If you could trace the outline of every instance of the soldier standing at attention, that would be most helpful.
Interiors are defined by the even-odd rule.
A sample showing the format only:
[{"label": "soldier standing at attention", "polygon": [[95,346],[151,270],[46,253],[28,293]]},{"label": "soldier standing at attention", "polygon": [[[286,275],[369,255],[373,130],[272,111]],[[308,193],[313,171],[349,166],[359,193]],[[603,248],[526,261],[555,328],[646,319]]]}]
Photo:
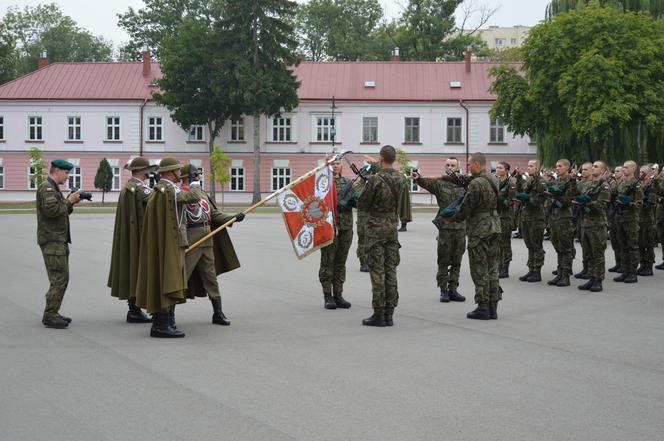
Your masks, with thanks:
[{"label": "soldier standing at attention", "polygon": [[589,279],[585,284],[578,286],[578,289],[596,292],[603,291],[602,283],[605,273],[605,255],[607,236],[607,224],[606,209],[610,201],[610,186],[604,179],[607,172],[607,165],[602,161],[596,161],[592,166],[592,180],[584,182],[578,189],[578,194],[575,198],[574,203],[580,206],[580,236],[583,255],[586,262]]},{"label": "soldier standing at attention", "polygon": [[611,195],[611,202],[608,210],[609,234],[611,244],[615,260],[615,265],[607,270],[610,272],[621,272],[622,265],[620,251],[620,247],[618,241],[618,233],[617,214],[618,208],[615,199],[619,183],[623,180],[623,166],[616,166],[614,169],[613,178],[610,183]]},{"label": "soldier standing at attention", "polygon": [[335,161],[331,163],[337,194],[337,219],[335,219],[336,232],[334,242],[321,249],[321,256],[319,272],[319,280],[322,286],[324,298],[324,309],[331,309],[341,308],[346,309],[351,307],[351,303],[345,300],[342,295],[343,291],[343,285],[346,279],[346,262],[353,238],[353,222],[352,207],[349,203],[354,191],[350,187],[352,181],[342,175],[342,168],[341,161]]},{"label": "soldier standing at attention", "polygon": [[[438,233],[437,242],[437,259],[438,269],[436,277],[437,285],[440,291],[440,302],[447,302],[452,301],[461,302],[465,301],[465,297],[458,292],[460,269],[466,246],[465,222],[451,222],[444,224]],[[424,178],[414,171],[411,175],[418,185],[428,191],[435,196],[439,207],[443,209],[448,206],[463,193],[464,189],[440,178],[436,179]],[[451,157],[446,160],[446,173],[458,173],[459,169],[458,158]]]},{"label": "soldier standing at attention", "polygon": [[621,266],[621,275],[612,279],[616,282],[638,283],[637,266],[640,260],[639,253],[639,220],[640,208],[643,198],[643,194],[639,178],[635,174],[637,170],[637,164],[633,161],[626,161],[623,166],[623,179],[617,186],[615,195],[617,210],[616,214],[617,230],[617,240],[619,247]]},{"label": "soldier standing at attention", "polygon": [[657,241],[656,237],[655,220],[655,213],[657,202],[657,190],[658,182],[652,176],[653,170],[650,165],[644,165],[640,167],[641,177],[641,186],[643,193],[643,203],[639,215],[639,246],[640,264],[636,275],[643,276],[653,276],[653,266],[655,262],[654,246]]},{"label": "soldier standing at attention", "polygon": [[516,193],[516,189],[510,178],[510,164],[506,162],[499,162],[496,168],[496,173],[500,182],[499,186],[498,207],[498,212],[501,223],[501,229],[499,251],[499,278],[509,278],[509,265],[512,259],[511,237],[512,233],[513,217],[513,200]]},{"label": "soldier standing at attention", "polygon": [[180,338],[186,335],[176,327],[174,312],[176,304],[186,302],[187,290],[187,280],[185,274],[185,251],[189,244],[187,238],[185,205],[198,202],[201,198],[192,192],[180,189],[176,184],[180,179],[181,165],[175,157],[166,157],[160,161],[159,170],[161,178],[149,198],[145,213],[141,239],[141,249],[139,255],[139,271],[136,290],[136,305],[155,315],[150,336],[158,338]]},{"label": "soldier standing at attention", "polygon": [[[356,222],[358,241],[356,253],[357,256],[360,261],[360,272],[369,272],[369,267],[367,263],[366,250],[367,235],[366,228],[368,217],[368,213],[361,204],[357,203],[357,218]],[[354,195],[361,195],[361,194],[366,186],[366,180],[361,178],[356,180],[352,190]]]},{"label": "soldier standing at attention", "polygon": [[548,285],[562,287],[569,286],[575,252],[574,239],[574,224],[572,214],[572,202],[576,192],[576,179],[569,174],[570,162],[566,159],[560,159],[556,164],[557,178],[550,183],[545,194],[550,198],[549,217],[549,224],[551,231],[551,241],[557,254],[557,274],[555,278],[547,282]]},{"label": "soldier standing at attention", "polygon": [[111,295],[121,300],[127,300],[129,309],[126,318],[127,323],[149,323],[153,320],[134,304],[136,300],[136,283],[138,275],[138,267],[141,233],[145,208],[149,196],[152,190],[143,183],[158,166],[151,166],[148,160],[140,156],[135,158],[123,168],[130,171],[132,175],[121,192],[118,201],[116,213],[112,248],[111,265],[107,286],[111,288]]},{"label": "soldier standing at attention", "polygon": [[69,268],[68,264],[69,248],[71,241],[69,217],[73,210],[73,206],[80,202],[80,192],[72,192],[65,199],[58,186],[65,184],[74,165],[67,161],[60,159],[52,160],[48,177],[39,187],[36,194],[37,234],[38,245],[41,249],[50,285],[49,289],[46,295],[46,304],[42,320],[44,326],[58,329],[67,328],[72,319],[60,315],[59,312],[69,280]]},{"label": "soldier standing at attention", "polygon": [[654,267],[659,270],[664,270],[664,181],[664,169],[655,176],[657,184],[656,191],[657,189],[658,202],[655,216],[656,224],[657,242],[661,245],[663,262]]},{"label": "soldier standing at attention", "polygon": [[467,193],[458,209],[446,208],[441,215],[449,222],[466,222],[468,235],[468,252],[471,275],[475,288],[475,301],[478,307],[473,311],[468,313],[466,318],[484,320],[497,319],[497,304],[502,298],[498,275],[499,248],[494,245],[498,243],[501,230],[500,220],[497,210],[499,187],[498,179],[486,171],[486,160],[484,154],[478,152],[470,156],[468,167],[473,178],[468,186]]},{"label": "soldier standing at attention", "polygon": [[517,175],[517,192],[515,199],[522,203],[521,224],[523,238],[528,251],[528,272],[519,278],[520,281],[535,282],[541,281],[541,268],[544,262],[543,238],[544,230],[544,211],[543,207],[544,199],[544,187],[541,181],[539,160],[530,160],[527,169],[529,176],[526,180],[521,175]]},{"label": "soldier standing at attention", "polygon": [[[240,263],[232,243],[227,228],[209,239],[185,255],[186,279],[188,283],[187,298],[203,297],[208,296],[211,302],[213,310],[212,323],[228,327],[231,323],[224,314],[222,307],[222,301],[217,276],[223,273],[231,271],[240,267]],[[181,169],[182,190],[190,192],[201,200],[197,202],[185,205],[185,212],[188,244],[192,245],[210,233],[211,229],[222,225],[234,217],[237,222],[241,222],[245,216],[242,212],[235,215],[227,215],[218,210],[215,204],[201,187],[198,172],[195,166],[186,164]]]},{"label": "soldier standing at attention", "polygon": [[358,204],[368,212],[366,254],[371,275],[373,316],[363,320],[362,324],[366,326],[376,326],[381,327],[393,325],[393,314],[398,302],[398,292],[396,268],[400,263],[398,233],[398,205],[403,191],[407,191],[407,181],[401,172],[393,168],[396,157],[396,152],[393,146],[387,145],[381,148],[377,172],[368,179],[365,189],[359,197]]}]

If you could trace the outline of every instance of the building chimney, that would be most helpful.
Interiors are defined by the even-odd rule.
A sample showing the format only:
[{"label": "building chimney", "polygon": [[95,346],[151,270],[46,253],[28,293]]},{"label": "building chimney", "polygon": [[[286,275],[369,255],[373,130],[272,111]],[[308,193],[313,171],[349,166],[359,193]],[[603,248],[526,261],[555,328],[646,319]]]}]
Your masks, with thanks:
[{"label": "building chimney", "polygon": [[48,61],[47,51],[43,51],[40,57],[37,58],[37,70],[41,69],[49,64]]},{"label": "building chimney", "polygon": [[390,61],[394,61],[396,62],[400,61],[400,51],[398,47],[395,47],[395,48],[391,53]]},{"label": "building chimney", "polygon": [[471,73],[472,53],[469,49],[465,53],[465,63],[466,71],[467,73]]},{"label": "building chimney", "polygon": [[147,47],[145,47],[142,53],[143,67],[143,76],[149,76],[151,71],[151,56],[150,52]]}]

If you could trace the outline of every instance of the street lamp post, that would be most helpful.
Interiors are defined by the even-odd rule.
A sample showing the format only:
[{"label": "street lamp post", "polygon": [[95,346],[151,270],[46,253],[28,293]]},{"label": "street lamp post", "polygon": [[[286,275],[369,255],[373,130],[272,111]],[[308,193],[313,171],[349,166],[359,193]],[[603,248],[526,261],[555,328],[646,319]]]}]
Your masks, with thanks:
[{"label": "street lamp post", "polygon": [[336,154],[335,145],[336,128],[335,113],[335,109],[337,108],[335,104],[335,98],[333,95],[332,99],[331,114],[331,126],[330,133],[332,145],[332,152]]}]

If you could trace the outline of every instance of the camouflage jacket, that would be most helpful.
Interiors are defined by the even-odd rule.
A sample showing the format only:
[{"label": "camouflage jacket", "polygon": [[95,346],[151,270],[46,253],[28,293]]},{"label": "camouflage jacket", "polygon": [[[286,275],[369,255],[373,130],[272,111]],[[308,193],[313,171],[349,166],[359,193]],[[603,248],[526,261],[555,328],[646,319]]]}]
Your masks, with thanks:
[{"label": "camouflage jacket", "polygon": [[508,179],[508,183],[503,180],[499,182],[499,194],[498,209],[499,217],[502,219],[512,218],[513,212],[514,199],[516,192],[516,188],[514,184]]},{"label": "camouflage jacket", "polygon": [[407,191],[407,181],[404,175],[395,169],[386,168],[382,168],[369,178],[365,188],[358,201],[358,206],[369,212],[369,217],[375,217],[386,218],[392,220],[396,223],[398,219],[398,205],[403,191]]},{"label": "camouflage jacket", "polygon": [[[572,202],[577,192],[576,188],[577,182],[572,176],[569,175],[562,178],[557,178],[547,185],[547,195],[550,199],[549,215],[551,220],[566,218],[567,219],[572,217]],[[564,192],[560,195],[555,195],[549,192],[555,187]]]},{"label": "camouflage jacket", "polygon": [[643,198],[643,204],[641,207],[639,218],[641,223],[655,224],[655,213],[658,197],[658,188],[659,184],[657,180],[653,179],[648,181],[646,184],[642,184]]},{"label": "camouflage jacket", "polygon": [[452,218],[453,221],[466,221],[468,238],[468,247],[471,248],[478,245],[482,239],[501,232],[501,225],[497,210],[497,192],[499,184],[497,178],[493,176],[483,169],[479,175],[475,176],[471,181],[463,201],[459,207],[456,213]]},{"label": "camouflage jacket", "polygon": [[525,179],[519,174],[517,176],[517,193],[527,193],[529,197],[528,201],[522,201],[521,204],[522,208],[521,213],[521,221],[531,221],[544,220],[544,210],[543,206],[545,201],[544,194],[545,188],[539,175],[535,176],[531,176]]},{"label": "camouflage jacket", "polygon": [[55,181],[48,177],[39,187],[36,194],[37,232],[37,236],[38,244],[43,247],[48,247],[48,243],[61,244],[71,243],[69,216],[73,210],[73,204],[64,197]]},{"label": "camouflage jacket", "polygon": [[578,183],[577,192],[580,195],[589,195],[592,199],[590,202],[579,206],[580,220],[580,226],[583,228],[592,228],[597,227],[606,228],[607,222],[607,207],[609,206],[611,198],[611,192],[610,185],[604,180],[594,181],[586,180]]},{"label": "camouflage jacket", "polygon": [[[446,208],[457,198],[464,193],[464,189],[442,179],[430,179],[422,177],[416,180],[417,184],[435,196],[438,204],[439,208]],[[465,230],[465,222],[449,222],[442,226],[442,229],[461,230]]]},{"label": "camouflage jacket", "polygon": [[[643,199],[643,192],[641,186],[637,178],[634,177],[628,180],[623,180],[617,183],[613,190],[612,196],[615,204],[615,214],[617,222],[639,222],[640,206]],[[617,204],[617,198],[621,195],[631,196],[633,200],[630,204]]]},{"label": "camouflage jacket", "polygon": [[[345,196],[341,193],[345,186],[353,182],[349,179],[343,176],[335,177],[335,183],[337,194],[338,206],[337,211],[338,215],[337,222],[337,228],[340,230],[352,230],[353,226],[353,219],[352,208],[346,205],[353,196],[354,192],[352,188],[346,192]],[[343,202],[339,199],[343,196],[345,197]],[[348,208],[343,209],[342,206]]]}]

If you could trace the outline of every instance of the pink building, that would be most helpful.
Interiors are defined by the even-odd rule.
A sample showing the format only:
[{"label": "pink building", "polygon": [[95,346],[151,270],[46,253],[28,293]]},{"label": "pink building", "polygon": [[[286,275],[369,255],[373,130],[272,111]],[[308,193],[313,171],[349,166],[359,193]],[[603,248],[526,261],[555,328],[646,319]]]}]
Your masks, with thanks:
[{"label": "pink building", "polygon": [[[300,106],[293,111],[276,117],[261,117],[261,191],[267,194],[314,167],[323,156],[334,148],[353,151],[352,160],[361,164],[361,154],[377,154],[381,145],[388,144],[404,149],[424,175],[440,175],[445,158],[456,155],[464,165],[467,152],[484,151],[494,165],[502,159],[524,168],[526,161],[536,156],[537,147],[526,137],[516,137],[506,131],[500,121],[492,121],[488,113],[496,97],[488,92],[490,63],[360,62],[317,63],[304,61],[295,70],[301,85],[299,90]],[[208,170],[208,132],[202,125],[186,132],[173,122],[167,109],[156,105],[150,96],[158,89],[153,81],[160,76],[159,64],[149,61],[148,53],[142,62],[93,63],[48,63],[42,59],[38,70],[0,86],[0,200],[32,200],[35,187],[27,152],[33,147],[42,148],[46,161],[59,157],[76,163],[69,186],[93,190],[93,182],[100,159],[107,158],[115,171],[114,191],[106,197],[112,201],[130,175],[121,167],[134,156],[141,154],[156,162],[170,155]],[[225,201],[250,202],[253,188],[253,117],[246,117],[238,121],[228,121],[215,143],[232,157],[231,183],[224,185]],[[414,201],[429,202],[429,195],[414,188]]]}]

